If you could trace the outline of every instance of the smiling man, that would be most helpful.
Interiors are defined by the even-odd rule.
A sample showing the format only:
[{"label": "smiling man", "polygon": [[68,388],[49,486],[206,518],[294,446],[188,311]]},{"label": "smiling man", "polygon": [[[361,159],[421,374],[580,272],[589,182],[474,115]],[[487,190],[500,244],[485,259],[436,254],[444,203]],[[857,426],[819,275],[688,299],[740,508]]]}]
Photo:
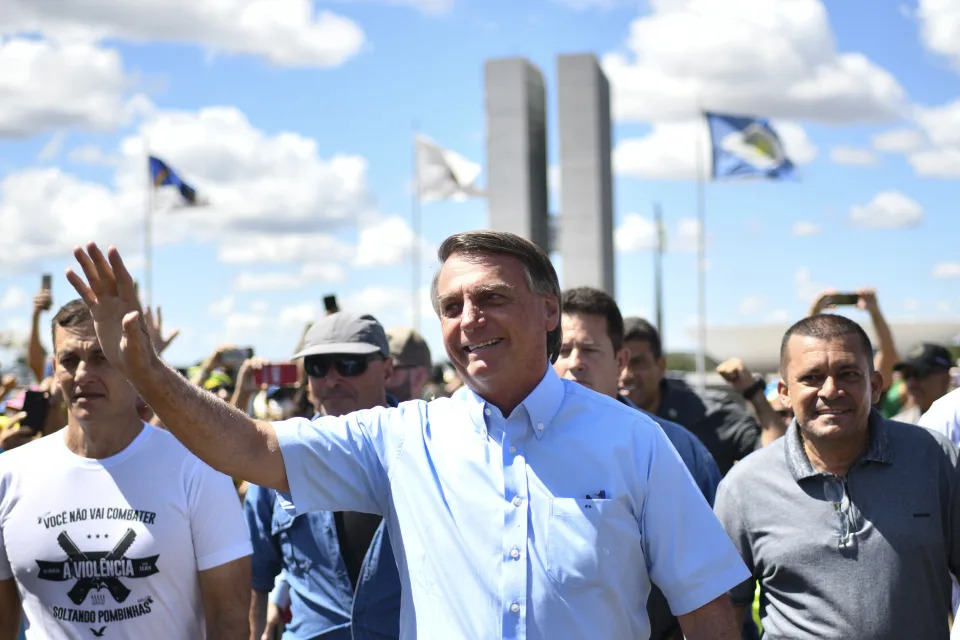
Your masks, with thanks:
[{"label": "smiling man", "polygon": [[53,319],[54,376],[69,409],[66,428],[0,456],[0,640],[16,638],[22,601],[28,639],[88,638],[93,637],[141,639],[197,638],[220,639],[246,638],[251,546],[231,480],[194,457],[170,434],[142,422],[137,411],[138,393],[109,362],[100,346],[89,309],[78,299],[62,307]]},{"label": "smiling man", "polygon": [[749,574],[661,429],[638,411],[558,377],[549,366],[561,346],[559,283],[548,256],[531,242],[509,233],[477,231],[452,235],[439,247],[440,269],[431,288],[448,357],[466,384],[454,397],[332,416],[273,423],[259,422],[197,391],[158,358],[147,338],[130,277],[115,249],[106,258],[94,244],[75,252],[88,281],[71,272],[67,277],[92,308],[105,355],[119,366],[178,438],[216,469],[289,493],[294,511],[354,511],[382,515],[394,550],[402,586],[400,628],[402,638],[646,638],[650,632],[644,604],[652,581],[660,586],[690,640],[731,640],[739,636],[726,592]]},{"label": "smiling man", "polygon": [[755,580],[761,587],[760,609],[765,638],[802,640],[832,637],[848,639],[904,638],[947,639],[952,576],[960,571],[960,477],[955,446],[939,434],[883,418],[873,407],[883,387],[881,374],[874,369],[870,340],[860,326],[843,316],[817,315],[803,319],[788,330],[782,340],[780,396],[784,404],[794,409],[795,418],[785,436],[738,463],[720,484],[715,509],[753,575],[731,593],[735,606],[746,607],[753,599]]}]

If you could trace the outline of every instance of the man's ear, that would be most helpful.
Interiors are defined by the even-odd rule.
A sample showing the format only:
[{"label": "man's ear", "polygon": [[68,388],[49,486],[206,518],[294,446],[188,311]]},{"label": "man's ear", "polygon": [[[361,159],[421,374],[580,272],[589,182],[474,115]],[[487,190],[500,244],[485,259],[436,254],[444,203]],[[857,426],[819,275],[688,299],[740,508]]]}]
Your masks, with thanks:
[{"label": "man's ear", "polygon": [[790,403],[789,388],[785,382],[782,378],[777,381],[777,389],[780,401],[784,408],[788,408],[792,409],[792,404]]},{"label": "man's ear", "polygon": [[883,381],[884,383],[883,375],[880,371],[875,370],[870,374],[871,392],[871,404],[876,404],[879,402],[883,389]]},{"label": "man's ear", "polygon": [[666,372],[667,368],[667,362],[665,356],[661,356],[656,362],[659,372],[660,378],[663,378]]},{"label": "man's ear", "polygon": [[560,308],[559,301],[554,295],[544,295],[543,297],[545,308],[546,331],[548,332],[552,331],[558,327],[560,322]]},{"label": "man's ear", "polygon": [[383,361],[383,367],[384,379],[385,381],[389,380],[392,376],[394,372],[394,362],[392,357],[387,356]]},{"label": "man's ear", "polygon": [[630,350],[626,347],[623,347],[615,353],[615,357],[618,367],[618,371],[622,373],[622,372],[627,365],[629,361],[631,354]]}]

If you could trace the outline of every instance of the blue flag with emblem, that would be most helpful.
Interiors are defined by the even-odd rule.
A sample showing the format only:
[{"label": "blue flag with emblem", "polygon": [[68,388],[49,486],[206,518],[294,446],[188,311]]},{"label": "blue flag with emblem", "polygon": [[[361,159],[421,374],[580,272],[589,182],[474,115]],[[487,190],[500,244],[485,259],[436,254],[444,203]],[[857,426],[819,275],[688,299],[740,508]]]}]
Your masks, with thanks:
[{"label": "blue flag with emblem", "polygon": [[772,179],[786,179],[795,177],[795,167],[786,154],[781,139],[766,119],[746,116],[727,115],[707,112],[705,116],[710,130],[712,153],[712,178],[717,179],[732,177],[764,177]]},{"label": "blue flag with emblem", "polygon": [[167,185],[176,187],[184,200],[186,206],[195,206],[199,204],[196,190],[181,179],[177,173],[168,165],[162,160],[154,156],[149,156],[149,168],[153,187],[156,188]]}]

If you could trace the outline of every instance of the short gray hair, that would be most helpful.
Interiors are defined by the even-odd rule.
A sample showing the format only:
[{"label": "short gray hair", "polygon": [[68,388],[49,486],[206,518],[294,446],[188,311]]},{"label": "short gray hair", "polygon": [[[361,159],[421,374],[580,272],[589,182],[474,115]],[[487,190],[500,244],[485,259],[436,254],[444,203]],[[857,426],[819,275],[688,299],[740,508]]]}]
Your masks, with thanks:
[{"label": "short gray hair", "polygon": [[[470,256],[493,255],[505,255],[513,257],[521,263],[527,284],[533,293],[551,296],[557,301],[558,311],[562,312],[562,298],[557,274],[547,254],[535,244],[515,234],[510,233],[485,230],[477,230],[450,235],[440,246],[437,254],[441,265],[455,253]],[[562,342],[562,331],[559,321],[557,327],[546,334],[547,355],[552,363],[557,359]],[[431,299],[435,313],[440,314],[438,288],[439,270],[434,276],[431,286]]]}]

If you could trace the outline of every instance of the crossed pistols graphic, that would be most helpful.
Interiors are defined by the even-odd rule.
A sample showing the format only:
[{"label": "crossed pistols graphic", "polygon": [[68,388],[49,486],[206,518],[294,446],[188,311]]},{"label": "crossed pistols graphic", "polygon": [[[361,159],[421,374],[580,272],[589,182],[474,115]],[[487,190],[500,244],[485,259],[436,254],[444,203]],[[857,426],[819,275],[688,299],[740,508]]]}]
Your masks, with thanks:
[{"label": "crossed pistols graphic", "polygon": [[118,575],[131,578],[141,578],[157,573],[156,562],[159,556],[154,556],[138,559],[125,557],[126,552],[137,537],[133,529],[128,528],[126,532],[110,552],[85,552],[80,550],[64,530],[57,537],[58,544],[67,555],[67,561],[53,562],[37,560],[39,568],[38,578],[55,581],[65,581],[75,577],[76,582],[67,594],[74,604],[80,605],[91,590],[106,588],[117,603],[122,603],[130,594],[130,590],[119,579]]}]

